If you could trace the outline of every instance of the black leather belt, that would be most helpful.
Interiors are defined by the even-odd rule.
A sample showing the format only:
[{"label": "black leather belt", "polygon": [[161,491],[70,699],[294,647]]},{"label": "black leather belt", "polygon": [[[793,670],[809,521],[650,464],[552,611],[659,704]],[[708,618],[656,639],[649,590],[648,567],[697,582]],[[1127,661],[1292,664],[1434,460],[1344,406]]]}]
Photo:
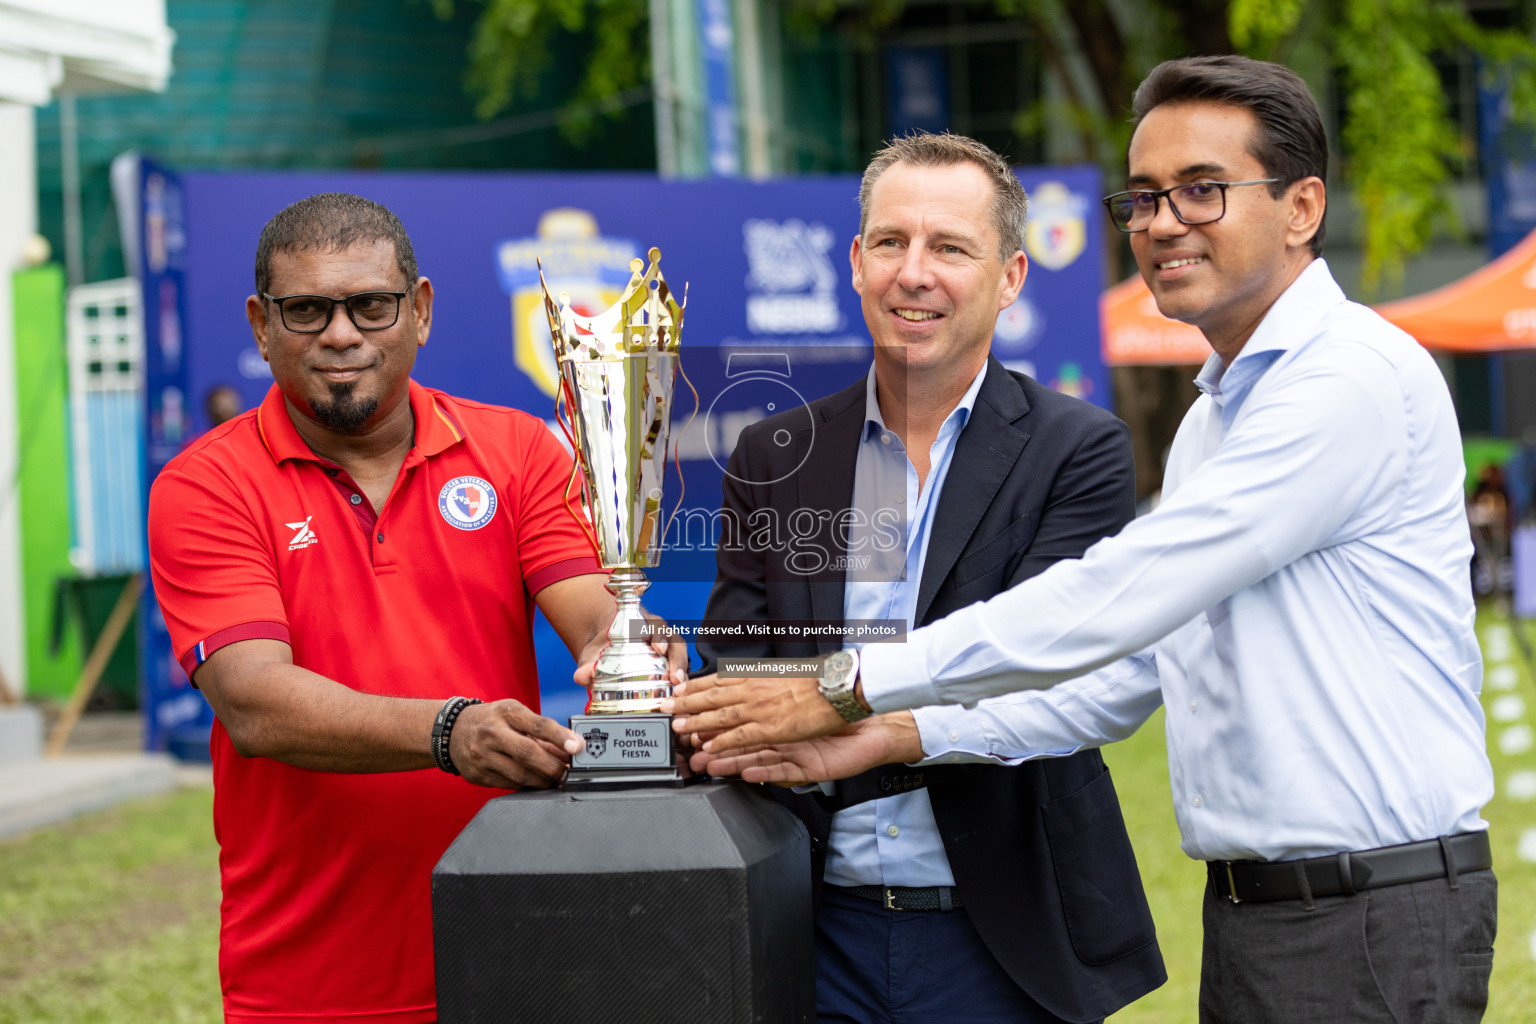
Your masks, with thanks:
[{"label": "black leather belt", "polygon": [[887,909],[897,911],[948,911],[963,907],[963,902],[957,889],[949,886],[922,887],[918,888],[866,885],[852,887],[832,886],[839,891],[863,899],[880,903]]},{"label": "black leather belt", "polygon": [[1291,861],[1208,861],[1208,875],[1216,894],[1235,903],[1276,901],[1353,894],[1359,891],[1448,877],[1455,888],[1457,875],[1486,869],[1492,866],[1491,848],[1486,830],[1394,846]]}]

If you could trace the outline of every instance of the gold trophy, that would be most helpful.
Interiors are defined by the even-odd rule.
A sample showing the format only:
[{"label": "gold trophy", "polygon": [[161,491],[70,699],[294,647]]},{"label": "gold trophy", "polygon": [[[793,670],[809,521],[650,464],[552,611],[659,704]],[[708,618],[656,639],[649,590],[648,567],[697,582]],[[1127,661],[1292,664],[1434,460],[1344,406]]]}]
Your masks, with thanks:
[{"label": "gold trophy", "polygon": [[608,787],[641,783],[681,783],[673,759],[671,716],[659,712],[660,701],[672,695],[666,661],[646,640],[640,598],[649,585],[643,570],[658,564],[664,532],[662,501],[684,305],[675,301],[659,269],[660,250],[649,249],[649,266],[637,258],[631,262],[632,276],[617,303],[592,317],[577,314],[565,292],[556,300],[539,270],[560,380],[556,414],[576,456],[567,497],[580,475],[582,499],[589,521],[584,523],[604,568],[612,571],[607,586],[619,605],[598,660],[586,714],[571,717],[571,728],[585,737],[586,749],[574,758],[566,786]]}]

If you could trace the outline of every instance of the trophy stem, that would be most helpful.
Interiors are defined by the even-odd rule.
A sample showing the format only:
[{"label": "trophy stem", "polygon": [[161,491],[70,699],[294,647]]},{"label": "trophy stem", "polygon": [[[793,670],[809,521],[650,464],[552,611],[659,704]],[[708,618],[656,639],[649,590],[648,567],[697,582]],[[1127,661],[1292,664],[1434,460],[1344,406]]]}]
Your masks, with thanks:
[{"label": "trophy stem", "polygon": [[633,638],[640,630],[634,625],[646,621],[639,599],[650,584],[643,572],[637,569],[619,569],[612,572],[606,586],[617,600],[618,608],[608,632],[608,642],[598,656],[587,715],[654,712],[659,710],[660,701],[672,696],[665,658],[658,654],[647,640]]}]

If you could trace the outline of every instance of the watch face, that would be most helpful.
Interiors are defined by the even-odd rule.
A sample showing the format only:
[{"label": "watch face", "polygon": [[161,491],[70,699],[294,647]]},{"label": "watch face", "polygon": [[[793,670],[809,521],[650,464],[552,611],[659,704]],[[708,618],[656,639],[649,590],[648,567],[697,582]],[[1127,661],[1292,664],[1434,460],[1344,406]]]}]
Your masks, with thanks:
[{"label": "watch face", "polygon": [[836,685],[842,681],[831,678],[851,670],[853,660],[852,655],[846,651],[839,651],[830,655],[825,662],[825,676]]}]

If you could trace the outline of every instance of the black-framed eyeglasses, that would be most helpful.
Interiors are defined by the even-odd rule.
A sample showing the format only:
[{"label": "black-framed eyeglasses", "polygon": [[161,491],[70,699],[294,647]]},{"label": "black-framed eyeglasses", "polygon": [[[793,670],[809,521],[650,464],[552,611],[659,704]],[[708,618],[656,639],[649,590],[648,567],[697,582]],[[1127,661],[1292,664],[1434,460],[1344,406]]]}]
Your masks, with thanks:
[{"label": "black-framed eyeglasses", "polygon": [[337,298],[322,295],[298,294],[275,296],[263,292],[261,297],[276,304],[284,327],[291,332],[304,334],[324,332],[331,322],[336,306],[344,306],[351,321],[359,330],[368,331],[382,330],[394,326],[398,320],[400,303],[409,291],[368,291]]},{"label": "black-framed eyeglasses", "polygon": [[1279,183],[1278,177],[1234,182],[1204,181],[1161,190],[1135,190],[1116,193],[1102,199],[1115,226],[1124,233],[1134,233],[1147,230],[1157,215],[1159,200],[1165,196],[1176,218],[1185,225],[1201,225],[1215,222],[1224,217],[1226,189],[1233,187]]}]

